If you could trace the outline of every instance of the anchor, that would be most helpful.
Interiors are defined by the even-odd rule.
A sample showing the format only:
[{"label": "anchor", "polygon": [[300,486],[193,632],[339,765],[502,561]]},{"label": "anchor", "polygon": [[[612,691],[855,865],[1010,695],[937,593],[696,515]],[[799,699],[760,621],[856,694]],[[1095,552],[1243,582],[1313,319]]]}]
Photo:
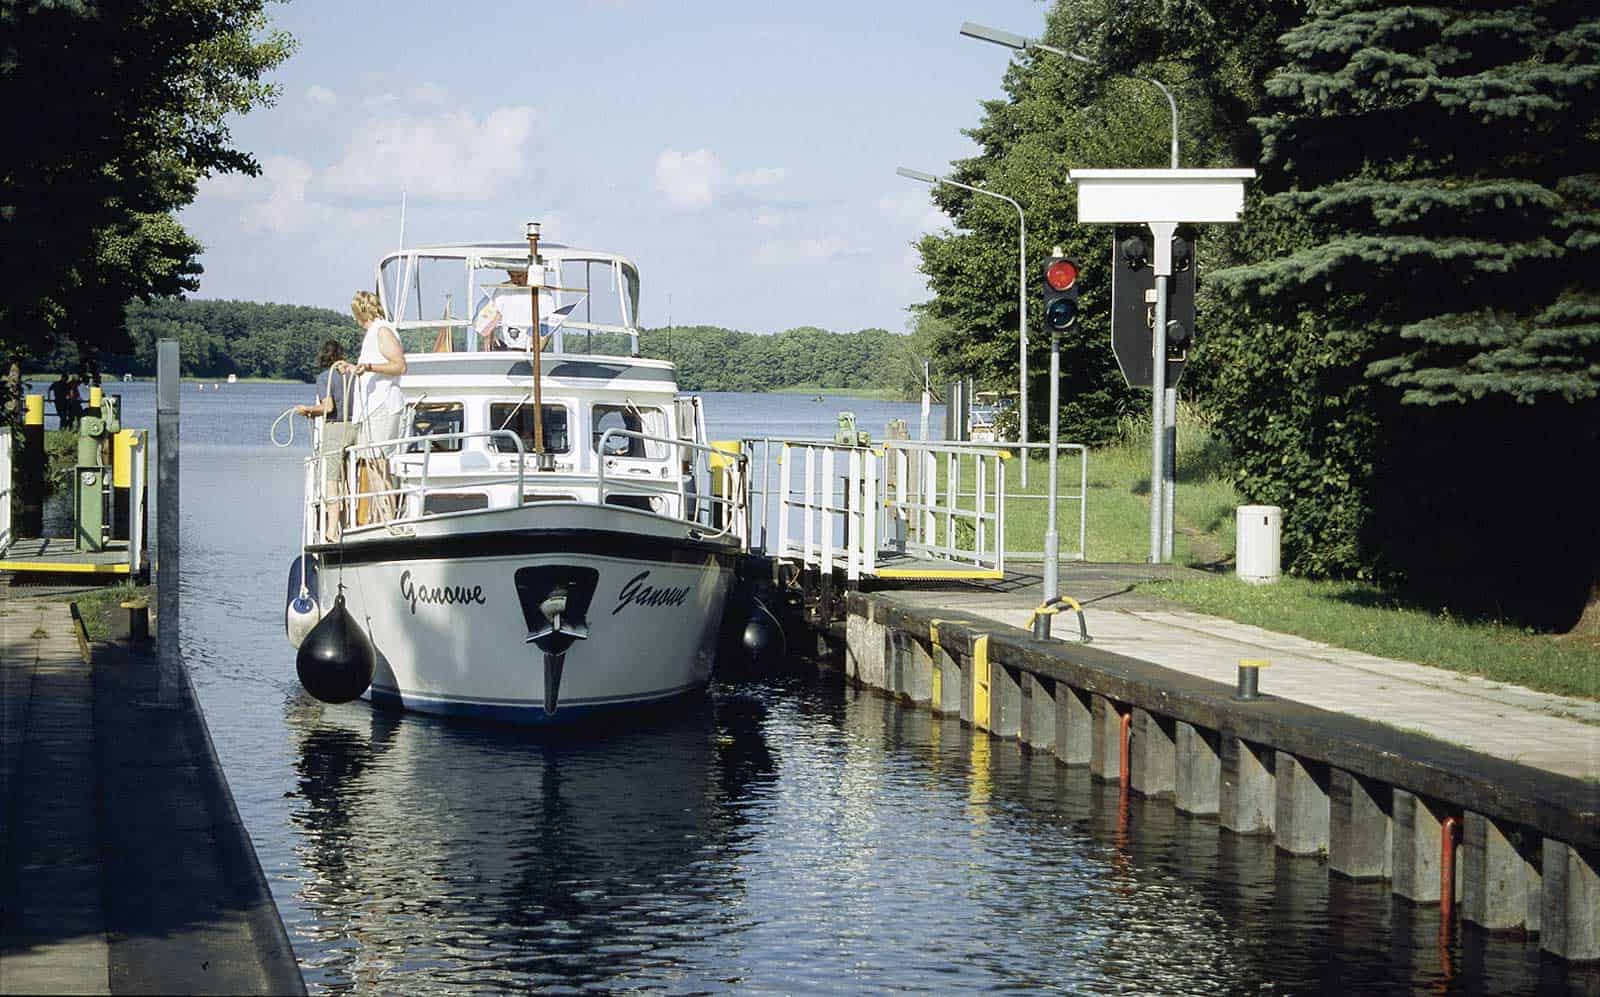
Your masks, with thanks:
[{"label": "anchor", "polygon": [[539,609],[542,615],[550,621],[549,625],[529,634],[524,641],[538,646],[543,653],[544,673],[544,710],[547,715],[554,715],[559,705],[559,689],[564,667],[566,652],[575,641],[588,639],[589,629],[581,619],[574,620],[568,613],[566,588],[557,588],[540,604]]},{"label": "anchor", "polygon": [[547,716],[554,716],[559,706],[561,685],[567,653],[575,642],[588,639],[590,634],[586,614],[597,580],[597,572],[593,569],[569,567],[522,568],[516,575],[516,584],[529,630],[523,643],[536,645],[543,654],[544,676],[544,711]]}]

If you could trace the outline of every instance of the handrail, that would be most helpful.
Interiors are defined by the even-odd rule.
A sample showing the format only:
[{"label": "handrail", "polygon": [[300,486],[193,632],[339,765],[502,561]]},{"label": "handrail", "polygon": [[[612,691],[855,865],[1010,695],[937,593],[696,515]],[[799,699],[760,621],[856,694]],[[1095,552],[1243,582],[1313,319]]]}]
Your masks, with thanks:
[{"label": "handrail", "polygon": [[12,542],[12,532],[13,432],[8,428],[0,428],[0,555],[4,554]]},{"label": "handrail", "polygon": [[[725,469],[722,473],[728,480],[727,496],[712,494],[697,497],[697,501],[705,501],[710,505],[719,505],[733,513],[745,508],[743,487],[737,487],[746,476],[743,472],[748,463],[748,455],[742,452],[735,454],[719,450],[709,445],[612,427],[602,433],[596,448],[596,461],[597,505],[605,506],[607,488],[605,443],[614,437],[661,443],[734,461],[741,467],[740,482],[735,482]],[[724,526],[714,532],[701,534],[707,539],[728,535],[741,517],[728,515]],[[630,481],[628,487],[645,491],[655,491],[669,495],[669,489],[651,482]],[[682,480],[680,476],[676,491],[680,499],[680,512],[687,520],[686,506],[683,502]],[[742,543],[748,547],[748,529]]]},{"label": "handrail", "polygon": [[[347,454],[359,460],[355,451],[381,450],[416,443],[424,443],[421,451],[423,471],[420,483],[412,488],[394,488],[362,492],[352,487],[340,501],[346,503],[353,515],[355,503],[363,498],[376,498],[381,496],[415,494],[425,497],[434,443],[456,440],[508,438],[515,445],[517,472],[517,502],[523,502],[526,482],[526,451],[521,437],[514,431],[507,429],[475,431],[412,435],[367,443],[350,444],[341,451],[341,459]],[[314,500],[319,509],[327,504],[326,496],[321,496],[322,480],[318,474],[314,487],[319,497]],[[385,523],[419,519],[425,516],[420,509],[416,516],[395,515]],[[345,528],[352,529],[386,524],[374,522]],[[352,475],[356,473],[356,465],[352,460],[349,471]],[[314,456],[308,461],[315,461],[326,458]]]}]

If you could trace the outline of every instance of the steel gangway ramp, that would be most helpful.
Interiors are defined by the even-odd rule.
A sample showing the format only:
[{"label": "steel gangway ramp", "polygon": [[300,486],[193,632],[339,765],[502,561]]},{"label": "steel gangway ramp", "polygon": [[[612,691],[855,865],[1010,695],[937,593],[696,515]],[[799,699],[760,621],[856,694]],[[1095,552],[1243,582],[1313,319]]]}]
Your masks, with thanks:
[{"label": "steel gangway ramp", "polygon": [[955,443],[891,440],[876,446],[849,446],[827,441],[762,438],[742,441],[752,458],[752,474],[747,480],[755,546],[782,563],[842,574],[850,583],[868,579],[933,580],[992,580],[1004,578],[1005,461],[1012,459],[1008,451]]}]

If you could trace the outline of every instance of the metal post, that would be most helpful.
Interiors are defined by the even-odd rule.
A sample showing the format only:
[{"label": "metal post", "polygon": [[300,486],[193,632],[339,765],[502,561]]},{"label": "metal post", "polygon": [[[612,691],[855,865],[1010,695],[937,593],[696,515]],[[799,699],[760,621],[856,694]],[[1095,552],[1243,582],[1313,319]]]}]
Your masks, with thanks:
[{"label": "metal post", "polygon": [[[1058,566],[1059,536],[1057,527],[1059,387],[1059,334],[1053,331],[1051,336],[1049,438],[1046,529],[1044,539],[1043,590],[1042,604],[1050,605],[1059,596]],[[1033,634],[1036,639],[1049,639],[1051,627],[1049,614],[1041,614],[1035,617]]]},{"label": "metal post", "polygon": [[176,339],[163,339],[158,342],[157,370],[157,545],[158,683],[155,705],[169,708],[178,705],[180,659],[179,600],[179,428],[180,412],[179,345]]},{"label": "metal post", "polygon": [[1019,429],[1021,448],[1020,484],[1025,490],[1028,484],[1028,416],[1027,349],[1028,345],[1026,295],[1026,228],[1025,217],[1020,206],[1012,202],[1017,208],[1019,216],[1019,415]]},{"label": "metal post", "polygon": [[1163,522],[1162,527],[1162,549],[1163,561],[1171,562],[1173,558],[1174,530],[1174,508],[1176,473],[1176,438],[1177,396],[1175,387],[1168,386],[1166,390],[1163,408],[1163,428],[1165,439],[1165,456],[1162,493]]},{"label": "metal post", "polygon": [[1166,471],[1165,459],[1166,341],[1165,332],[1168,318],[1172,265],[1171,243],[1177,223],[1153,222],[1149,224],[1155,242],[1154,263],[1156,299],[1152,332],[1152,383],[1151,434],[1152,442],[1150,526],[1150,563],[1163,563],[1164,480]]}]

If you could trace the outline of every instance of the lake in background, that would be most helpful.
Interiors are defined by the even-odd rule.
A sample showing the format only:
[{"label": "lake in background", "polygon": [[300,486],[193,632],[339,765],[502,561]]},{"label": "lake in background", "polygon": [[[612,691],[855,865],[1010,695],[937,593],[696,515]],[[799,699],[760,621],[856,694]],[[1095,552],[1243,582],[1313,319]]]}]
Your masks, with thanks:
[{"label": "lake in background", "polygon": [[[287,563],[297,554],[304,430],[288,450],[271,446],[267,428],[288,405],[313,398],[310,386],[242,384],[182,392],[182,647],[228,779],[313,992],[403,993],[568,989],[767,992],[991,989],[1142,993],[1596,992],[1600,977],[1541,957],[1536,944],[1465,934],[1440,947],[1437,910],[1393,900],[1386,886],[1333,879],[1318,861],[1279,856],[1270,840],[1220,833],[1215,822],[1178,816],[1168,801],[1119,801],[1117,786],[1091,783],[1086,772],[841,685],[836,676],[723,684],[687,713],[604,738],[546,740],[529,733],[318,703],[301,692],[281,621]],[[877,440],[888,418],[905,418],[917,436],[918,406],[829,396],[706,394],[711,436],[832,436],[836,412],[848,408]],[[154,429],[153,384],[107,386],[125,395],[127,424]]]}]

